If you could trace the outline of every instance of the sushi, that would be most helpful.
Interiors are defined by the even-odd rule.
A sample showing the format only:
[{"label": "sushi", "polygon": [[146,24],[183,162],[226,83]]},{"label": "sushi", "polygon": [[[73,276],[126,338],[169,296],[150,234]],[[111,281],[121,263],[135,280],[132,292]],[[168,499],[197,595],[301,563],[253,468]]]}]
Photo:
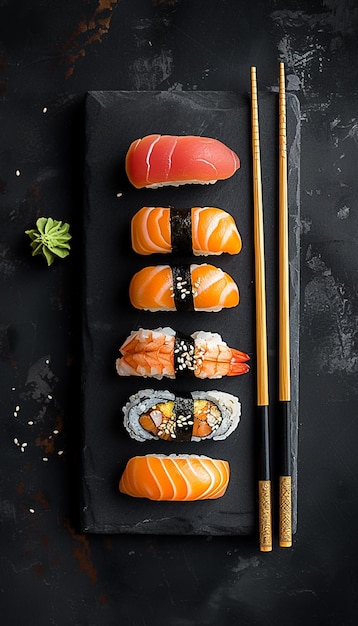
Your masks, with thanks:
[{"label": "sushi", "polygon": [[193,391],[185,395],[177,395],[167,390],[157,391],[150,389],[145,389],[131,396],[123,408],[124,418],[124,425],[131,438],[141,442],[148,440],[157,439],[169,441],[193,441],[198,442],[205,439],[222,440],[227,438],[238,426],[241,413],[241,405],[238,398],[228,393],[217,391]]},{"label": "sushi", "polygon": [[226,376],[238,376],[246,373],[250,370],[247,362],[250,358],[247,354],[236,349],[231,348],[224,342],[219,334],[203,331],[198,331],[189,336],[175,331],[169,327],[165,327],[152,330],[140,328],[129,335],[120,348],[121,356],[116,359],[116,371],[119,376],[131,376],[150,377],[158,379],[166,378],[177,378],[183,376],[191,376],[202,379],[208,378],[217,379]]},{"label": "sushi", "polygon": [[213,183],[230,177],[240,168],[240,160],[236,153],[219,140],[200,136],[180,136],[153,134],[132,141],[125,159],[125,169],[129,180],[135,188],[155,188],[167,185],[177,186],[191,183],[204,184]]},{"label": "sushi", "polygon": [[157,501],[193,501],[219,498],[224,495],[228,486],[230,475],[230,467],[228,461],[215,459],[202,455],[161,455],[149,454],[142,456],[137,456],[130,458],[119,481],[119,491],[124,494],[139,498],[146,498]]},{"label": "sushi", "polygon": [[239,302],[239,292],[236,283],[231,276],[221,269],[209,264],[187,265],[182,264],[177,266],[162,265],[145,267],[135,274],[130,282],[129,293],[131,304],[138,309],[153,311],[207,311],[216,312],[226,308],[231,308],[237,306]]},{"label": "sushi", "polygon": [[131,233],[132,247],[135,252],[142,255],[157,253],[163,254],[172,252],[191,253],[198,256],[217,255],[224,253],[238,254],[242,247],[242,241],[234,219],[230,214],[220,208],[212,207],[196,207],[185,209],[176,209],[172,207],[142,207],[133,217],[131,223]]}]

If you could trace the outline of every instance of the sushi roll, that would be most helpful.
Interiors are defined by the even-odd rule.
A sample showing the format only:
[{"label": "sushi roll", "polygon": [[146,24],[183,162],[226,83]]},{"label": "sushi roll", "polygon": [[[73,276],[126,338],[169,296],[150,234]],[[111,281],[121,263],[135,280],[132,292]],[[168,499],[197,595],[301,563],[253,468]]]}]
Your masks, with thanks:
[{"label": "sushi roll", "polygon": [[231,276],[221,269],[209,264],[193,265],[182,264],[177,266],[162,265],[145,267],[135,274],[130,282],[129,293],[131,304],[138,309],[153,311],[198,311],[217,312],[225,308],[231,308],[237,306],[239,302],[239,293],[237,285]]},{"label": "sushi roll", "polygon": [[193,501],[220,498],[226,493],[230,476],[230,467],[228,461],[208,457],[203,455],[161,455],[149,454],[142,456],[137,456],[130,458],[119,481],[119,491],[124,494],[139,498],[145,498],[156,501]]},{"label": "sushi roll", "polygon": [[142,207],[133,217],[131,223],[131,233],[132,247],[135,252],[142,255],[147,255],[155,253],[165,254],[173,252],[192,253],[197,256],[218,255],[225,253],[233,255],[239,253],[242,247],[242,241],[234,219],[230,214],[221,209],[213,207],[194,207],[186,209],[178,209],[171,207]]},{"label": "sushi roll", "polygon": [[227,438],[238,426],[241,413],[241,405],[238,398],[228,393],[217,391],[193,391],[186,395],[176,395],[167,390],[157,391],[150,389],[145,389],[131,396],[123,408],[124,418],[124,425],[131,438],[141,442],[148,440],[157,439],[169,441],[193,441],[198,442],[205,439],[222,440]]},{"label": "sushi roll", "polygon": [[240,168],[240,160],[236,153],[219,140],[200,136],[178,136],[153,134],[135,140],[131,144],[126,155],[125,164],[126,173],[131,184],[137,188],[155,188],[167,185],[177,186],[190,183],[205,184],[213,183],[230,177]]},{"label": "sushi roll", "polygon": [[164,377],[171,378],[188,377],[216,379],[226,376],[237,376],[247,373],[250,369],[247,363],[250,359],[249,355],[239,350],[229,347],[219,334],[205,331],[197,331],[189,336],[175,331],[169,327],[160,327],[153,330],[140,328],[131,332],[120,348],[120,357],[116,359],[116,371],[119,376],[130,376],[149,377],[160,379]]}]

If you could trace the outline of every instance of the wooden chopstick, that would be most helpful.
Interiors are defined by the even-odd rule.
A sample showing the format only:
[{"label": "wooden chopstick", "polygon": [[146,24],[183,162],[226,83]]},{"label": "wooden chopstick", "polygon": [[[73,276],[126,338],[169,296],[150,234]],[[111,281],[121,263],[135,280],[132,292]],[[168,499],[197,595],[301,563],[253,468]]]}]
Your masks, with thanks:
[{"label": "wooden chopstick", "polygon": [[280,411],[281,453],[279,477],[279,547],[290,547],[292,543],[292,487],[291,464],[290,391],[290,326],[289,303],[289,269],[288,246],[288,202],[287,179],[287,142],[285,72],[284,63],[280,63],[279,68],[279,399]]},{"label": "wooden chopstick", "polygon": [[251,114],[253,169],[254,230],[255,282],[256,314],[256,344],[257,366],[257,404],[259,439],[258,495],[259,503],[259,543],[261,551],[267,552],[272,550],[272,500],[270,454],[269,416],[268,369],[267,346],[266,311],[265,263],[262,190],[260,147],[258,106],[256,72],[256,68],[251,66]]}]

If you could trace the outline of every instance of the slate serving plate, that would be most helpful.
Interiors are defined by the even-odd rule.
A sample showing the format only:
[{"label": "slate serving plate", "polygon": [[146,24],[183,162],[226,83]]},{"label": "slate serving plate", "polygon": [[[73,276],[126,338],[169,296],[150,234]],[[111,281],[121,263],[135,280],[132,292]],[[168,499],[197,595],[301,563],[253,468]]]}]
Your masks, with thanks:
[{"label": "slate serving plate", "polygon": [[[87,95],[86,114],[84,301],[83,339],[83,477],[82,523],[84,531],[102,533],[207,534],[216,535],[253,533],[257,526],[255,424],[255,320],[254,311],[250,97],[230,92],[92,92]],[[137,311],[131,307],[128,296],[128,286],[133,273],[143,266],[169,262],[168,255],[138,256],[130,248],[130,219],[141,206],[216,206],[227,210],[234,216],[243,239],[243,248],[239,256],[202,257],[202,262],[211,262],[228,272],[236,279],[240,293],[240,303],[237,308],[216,313],[188,312],[149,313]],[[200,329],[220,333],[227,344],[251,354],[251,371],[243,376],[216,380],[119,378],[114,369],[119,346],[133,329],[170,326],[178,331],[190,333]],[[143,388],[168,389],[177,392],[198,389],[218,389],[238,395],[242,404],[242,417],[238,429],[225,441],[196,443],[138,442],[131,440],[123,427],[122,407],[130,395]],[[150,133],[173,134],[196,134],[218,138],[237,152],[241,160],[241,168],[231,179],[207,186],[192,185],[154,190],[136,190],[129,184],[124,171],[125,154],[132,140]],[[195,453],[229,460],[231,468],[231,479],[225,496],[214,501],[161,503],[131,498],[118,492],[118,480],[130,456],[149,453]],[[277,93],[259,96],[267,276],[268,337],[270,365],[271,414],[274,419],[276,396],[276,340],[277,158]],[[296,508],[298,381],[299,278],[299,182],[300,120],[298,100],[293,96],[287,95],[287,114],[289,165],[292,365],[292,450],[294,469],[294,522],[296,526]],[[173,255],[171,261],[201,262],[197,257],[179,258]],[[273,446],[273,468],[277,452]]]}]

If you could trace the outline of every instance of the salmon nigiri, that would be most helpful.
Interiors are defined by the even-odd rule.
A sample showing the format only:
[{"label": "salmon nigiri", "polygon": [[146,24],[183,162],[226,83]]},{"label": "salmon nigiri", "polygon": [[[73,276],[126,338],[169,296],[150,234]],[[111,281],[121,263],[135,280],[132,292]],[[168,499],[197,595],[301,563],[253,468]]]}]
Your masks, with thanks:
[{"label": "salmon nigiri", "polygon": [[180,136],[153,134],[136,140],[132,142],[128,150],[125,161],[125,168],[129,181],[137,188],[155,188],[166,185],[178,186],[191,183],[204,184],[213,183],[230,177],[240,168],[240,160],[236,153],[219,140],[200,136]]},{"label": "salmon nigiri", "polygon": [[218,255],[223,253],[238,254],[242,247],[241,238],[234,219],[230,214],[220,208],[212,207],[195,207],[188,209],[175,209],[171,207],[142,207],[133,217],[131,223],[131,230],[132,246],[135,252],[144,255],[155,253],[169,253],[173,251],[177,252],[192,253],[197,256]]},{"label": "salmon nigiri", "polygon": [[227,461],[200,455],[163,455],[149,454],[144,456],[137,456],[130,458],[120,479],[119,486],[120,492],[133,497],[142,498],[158,501],[191,501],[221,498],[226,491],[230,476],[230,467]]},{"label": "salmon nigiri", "polygon": [[229,347],[220,334],[204,331],[197,331],[189,336],[175,331],[169,327],[160,328],[151,330],[140,328],[131,332],[120,348],[120,356],[116,361],[116,370],[119,376],[129,376],[150,377],[160,379],[164,377],[175,378],[182,376],[191,376],[201,379],[217,379],[226,376],[237,376],[247,373],[250,369],[247,363],[250,359],[249,355],[235,348]]},{"label": "salmon nigiri", "polygon": [[204,311],[219,311],[223,308],[231,308],[237,306],[239,302],[239,292],[236,283],[231,276],[221,269],[209,264],[176,266],[162,265],[145,267],[134,275],[130,283],[129,290],[130,301],[135,308],[153,311],[189,310]]}]

